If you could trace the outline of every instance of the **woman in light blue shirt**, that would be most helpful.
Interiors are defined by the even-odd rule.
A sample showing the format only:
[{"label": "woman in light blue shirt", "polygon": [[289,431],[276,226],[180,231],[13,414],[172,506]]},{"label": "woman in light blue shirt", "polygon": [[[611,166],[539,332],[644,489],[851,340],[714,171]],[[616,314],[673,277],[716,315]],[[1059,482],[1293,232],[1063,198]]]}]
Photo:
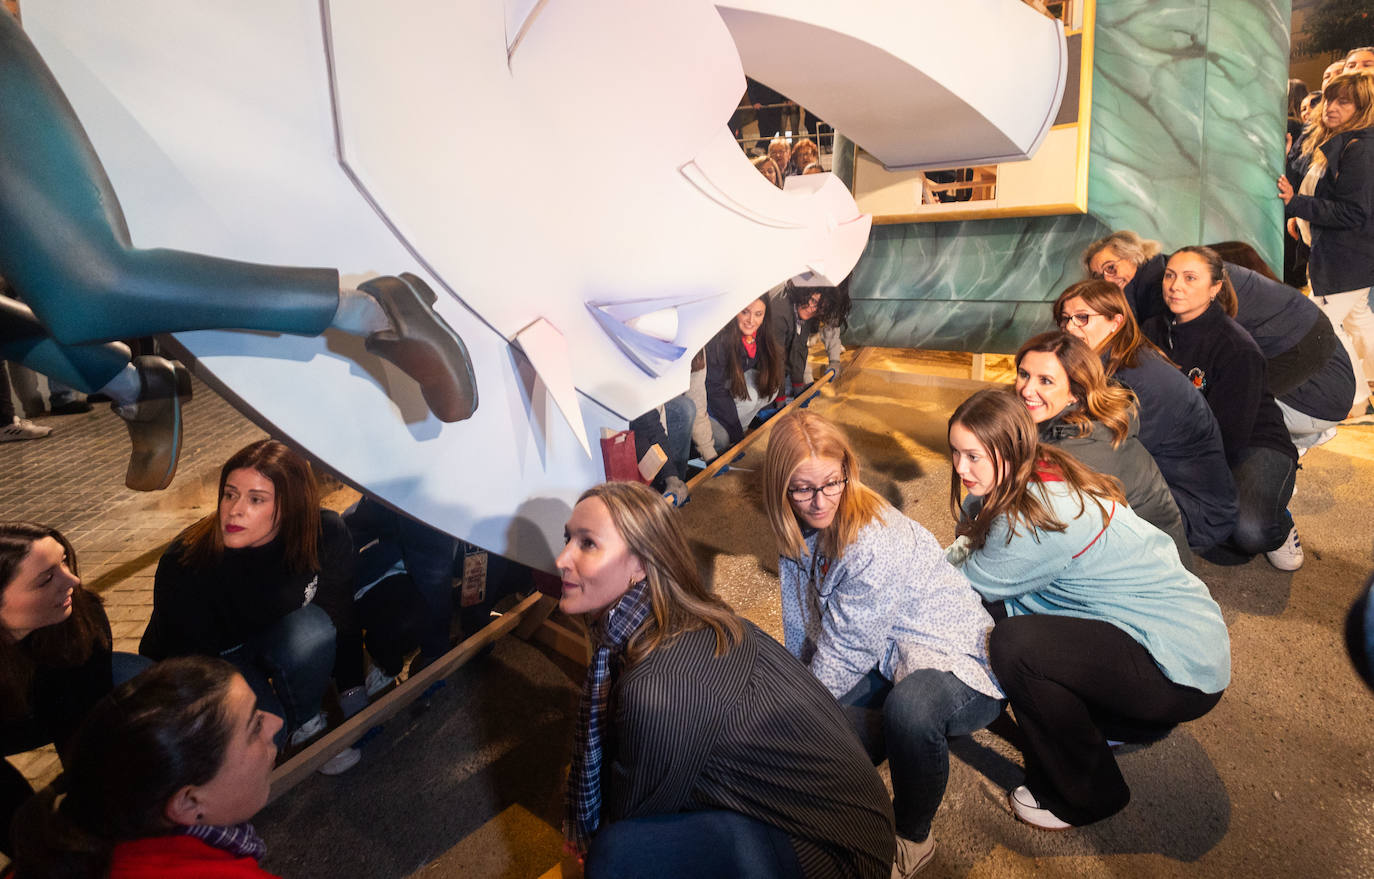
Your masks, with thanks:
[{"label": "woman in light blue shirt", "polygon": [[966,579],[947,562],[936,538],[861,483],[858,462],[843,434],[827,419],[804,410],[782,417],[772,428],[764,469],[764,504],[778,545],[785,645],[841,703],[876,764],[887,755],[892,775],[898,843],[894,875],[909,876],[926,864],[934,852],[931,822],[941,802],[948,778],[948,736],[966,735],[991,723],[1002,711],[1001,691],[989,672],[987,641],[993,622]]},{"label": "woman in light blue shirt", "polygon": [[961,567],[976,590],[1000,612],[988,648],[993,669],[1008,698],[1025,738],[1026,784],[1010,792],[1011,808],[1020,819],[1043,829],[1062,829],[1103,819],[1123,809],[1130,792],[1113,758],[1109,741],[1150,741],[1161,737],[1176,724],[1205,715],[1218,701],[1230,678],[1229,638],[1220,611],[1202,582],[1184,568],[1168,536],[1140,518],[1126,504],[1119,481],[1084,467],[1068,454],[1041,443],[1028,410],[1003,389],[988,389],[972,395],[949,418],[949,440],[952,458],[951,509],[959,520],[957,545],[968,554]]}]

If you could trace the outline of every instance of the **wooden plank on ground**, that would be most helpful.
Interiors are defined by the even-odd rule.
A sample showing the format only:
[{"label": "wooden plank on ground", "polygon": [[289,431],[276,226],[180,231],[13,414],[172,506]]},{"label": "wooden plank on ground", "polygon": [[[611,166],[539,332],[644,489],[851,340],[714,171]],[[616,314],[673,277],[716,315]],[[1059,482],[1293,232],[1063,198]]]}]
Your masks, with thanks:
[{"label": "wooden plank on ground", "polygon": [[441,657],[281,765],[272,773],[270,803],[311,774],[336,754],[354,743],[372,727],[389,719],[416,699],[432,684],[447,676],[467,662],[481,650],[515,628],[532,608],[536,607],[545,596],[536,591],[475,634],[465,639]]}]

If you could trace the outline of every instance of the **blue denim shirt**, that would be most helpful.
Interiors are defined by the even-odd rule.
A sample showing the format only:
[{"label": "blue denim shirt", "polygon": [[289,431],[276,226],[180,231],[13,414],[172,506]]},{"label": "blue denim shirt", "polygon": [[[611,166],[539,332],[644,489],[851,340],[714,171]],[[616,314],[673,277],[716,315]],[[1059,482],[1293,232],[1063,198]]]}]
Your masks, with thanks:
[{"label": "blue denim shirt", "polygon": [[969,687],[997,699],[1004,697],[990,670],[986,646],[993,622],[965,577],[946,561],[941,546],[927,530],[895,509],[887,506],[878,518],[864,526],[838,560],[817,553],[818,532],[806,535],[806,553],[799,559],[779,558],[784,644],[838,699],[874,668],[893,684],[922,667],[951,672]]}]

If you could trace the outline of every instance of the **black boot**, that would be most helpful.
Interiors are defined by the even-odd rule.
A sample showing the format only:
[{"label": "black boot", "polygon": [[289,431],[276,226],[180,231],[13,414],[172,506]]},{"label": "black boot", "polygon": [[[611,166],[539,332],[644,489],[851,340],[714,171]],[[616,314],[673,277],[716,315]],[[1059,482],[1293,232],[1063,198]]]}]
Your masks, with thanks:
[{"label": "black boot", "polygon": [[391,328],[373,333],[365,341],[366,350],[390,361],[419,383],[427,405],[438,419],[445,422],[456,422],[471,417],[478,404],[478,393],[470,357],[461,339],[431,307],[437,297],[423,280],[409,272],[398,277],[386,276],[375,278],[361,285],[358,289],[374,297],[389,317]]},{"label": "black boot", "polygon": [[112,410],[126,421],[133,448],[126,476],[126,486],[137,491],[161,490],[169,485],[176,471],[182,434],[181,400],[177,392],[179,382],[178,370],[185,372],[185,367],[154,355],[143,355],[132,360],[140,377],[141,392],[136,402],[123,406],[113,403]]}]

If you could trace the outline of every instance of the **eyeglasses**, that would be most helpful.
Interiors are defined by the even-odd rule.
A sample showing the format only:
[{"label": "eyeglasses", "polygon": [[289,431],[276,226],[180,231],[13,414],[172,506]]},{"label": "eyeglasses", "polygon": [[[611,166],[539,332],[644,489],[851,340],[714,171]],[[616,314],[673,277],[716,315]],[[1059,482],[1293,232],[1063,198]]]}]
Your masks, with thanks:
[{"label": "eyeglasses", "polygon": [[841,494],[848,482],[847,478],[824,484],[819,487],[789,488],[786,493],[791,500],[798,503],[803,503],[811,501],[819,491],[825,497],[833,498]]},{"label": "eyeglasses", "polygon": [[1057,321],[1057,323],[1061,329],[1066,329],[1071,322],[1080,327],[1086,327],[1093,317],[1102,316],[1098,313],[1085,313],[1065,314],[1061,314]]},{"label": "eyeglasses", "polygon": [[1092,273],[1093,278],[1098,279],[1117,278],[1121,277],[1117,270],[1117,266],[1122,260],[1118,259],[1108,261],[1102,264],[1100,270]]}]

